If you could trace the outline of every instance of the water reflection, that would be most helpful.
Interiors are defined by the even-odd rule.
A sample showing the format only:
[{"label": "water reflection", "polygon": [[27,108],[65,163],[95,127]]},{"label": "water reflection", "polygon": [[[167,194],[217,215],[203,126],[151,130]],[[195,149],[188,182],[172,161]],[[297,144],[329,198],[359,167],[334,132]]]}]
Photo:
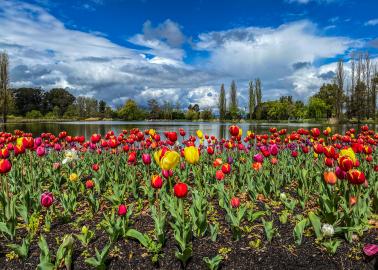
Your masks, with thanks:
[{"label": "water reflection", "polygon": [[[60,131],[65,130],[71,135],[83,135],[87,138],[94,133],[98,133],[104,135],[107,131],[112,130],[116,133],[120,133],[124,129],[129,130],[133,128],[138,128],[143,131],[150,128],[156,129],[158,132],[171,131],[177,131],[180,127],[184,128],[187,134],[194,134],[198,129],[202,130],[204,134],[214,135],[220,138],[228,136],[228,128],[232,123],[197,122],[175,122],[161,121],[157,122],[141,121],[136,122],[114,121],[93,121],[89,122],[54,122],[32,123],[27,123],[7,124],[6,129],[9,132],[18,129],[32,133],[35,137],[44,132],[50,132],[57,135]],[[278,123],[263,123],[259,124],[253,123],[239,123],[238,125],[245,131],[250,130],[259,134],[268,132],[270,127],[276,127],[279,129],[286,128],[290,132],[301,127],[306,128],[310,128],[316,126],[322,129],[326,128],[326,125],[313,124],[307,123],[290,123],[286,124]],[[332,125],[333,132],[343,133],[351,127],[358,128],[358,125]],[[376,125],[370,125],[370,128],[376,129]],[[3,125],[1,129],[5,129]]]}]

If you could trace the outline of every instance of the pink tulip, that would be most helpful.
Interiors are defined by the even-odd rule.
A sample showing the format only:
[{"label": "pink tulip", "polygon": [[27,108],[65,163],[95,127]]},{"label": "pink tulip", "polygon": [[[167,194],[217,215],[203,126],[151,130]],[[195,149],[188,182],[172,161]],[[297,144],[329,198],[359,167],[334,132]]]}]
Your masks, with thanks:
[{"label": "pink tulip", "polygon": [[41,195],[40,200],[41,205],[47,208],[48,208],[53,204],[54,200],[53,194],[50,192],[46,192]]}]

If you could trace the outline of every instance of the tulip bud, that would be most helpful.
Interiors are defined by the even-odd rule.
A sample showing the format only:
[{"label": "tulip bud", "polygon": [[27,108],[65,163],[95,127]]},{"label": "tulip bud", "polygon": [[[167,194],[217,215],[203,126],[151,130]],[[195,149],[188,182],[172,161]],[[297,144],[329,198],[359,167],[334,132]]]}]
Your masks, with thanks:
[{"label": "tulip bud", "polygon": [[92,189],[94,186],[94,182],[91,180],[87,180],[85,184],[86,188],[88,189]]},{"label": "tulip bud", "polygon": [[53,194],[49,192],[46,192],[41,195],[40,200],[41,205],[47,208],[49,208],[53,203],[54,199]]},{"label": "tulip bud", "polygon": [[125,216],[127,212],[127,206],[123,204],[121,204],[120,206],[119,204],[118,211],[118,215],[121,216]]},{"label": "tulip bud", "polygon": [[238,197],[233,197],[231,200],[231,204],[232,208],[238,208],[240,204],[240,201]]}]

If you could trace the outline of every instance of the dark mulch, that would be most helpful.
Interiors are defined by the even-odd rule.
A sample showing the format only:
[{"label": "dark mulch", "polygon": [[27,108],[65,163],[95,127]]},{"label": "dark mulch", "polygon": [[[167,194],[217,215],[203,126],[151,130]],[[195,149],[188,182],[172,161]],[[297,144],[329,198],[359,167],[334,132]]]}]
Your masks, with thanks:
[{"label": "dark mulch", "polygon": [[[345,269],[378,269],[378,263],[376,257],[367,261],[362,252],[362,248],[365,243],[377,243],[378,234],[376,229],[371,229],[365,233],[363,238],[351,244],[343,242],[335,255],[328,254],[319,244],[315,243],[314,236],[305,236],[300,246],[294,245],[292,216],[286,224],[280,224],[277,213],[280,209],[273,210],[274,225],[278,230],[278,234],[273,239],[271,243],[267,243],[260,218],[252,224],[246,221],[243,225],[253,229],[244,233],[240,241],[233,241],[232,236],[222,210],[216,207],[217,211],[212,215],[218,218],[220,225],[220,231],[216,242],[212,242],[208,236],[201,239],[193,238],[193,255],[185,269],[207,269],[203,257],[213,258],[222,250],[224,258],[221,264],[221,269]],[[138,242],[128,239],[121,239],[117,241],[109,256],[108,269],[184,269],[175,257],[175,242],[171,229],[169,229],[167,242],[163,249],[163,256],[160,260],[158,265],[152,265],[149,253]],[[24,262],[20,259],[6,260],[6,254],[11,251],[6,246],[7,241],[1,236],[0,241],[0,269],[35,269],[39,262],[39,249],[36,236],[33,241],[28,258]],[[74,233],[79,233],[84,223],[75,224],[71,223],[65,224],[55,221],[52,225],[51,232],[45,235],[52,254],[56,252],[58,245],[56,239],[61,239],[65,234]],[[140,215],[132,218],[133,222],[132,227],[144,233],[154,229],[153,221],[147,211],[142,211]],[[73,269],[93,269],[85,263],[84,249],[79,241],[75,241],[73,259]],[[88,248],[88,255],[93,257],[95,247],[101,250],[108,241],[108,237],[102,229],[98,229],[93,240]],[[95,230],[96,226],[103,217],[100,213],[85,223],[91,230]],[[16,242],[20,243],[26,232],[20,228]],[[259,248],[251,247],[250,242],[258,239],[262,240]]]}]

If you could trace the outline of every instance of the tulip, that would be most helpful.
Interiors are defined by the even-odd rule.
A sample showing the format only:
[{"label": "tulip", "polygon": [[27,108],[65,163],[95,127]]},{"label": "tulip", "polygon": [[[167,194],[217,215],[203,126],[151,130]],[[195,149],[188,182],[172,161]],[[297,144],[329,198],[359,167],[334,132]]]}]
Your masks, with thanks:
[{"label": "tulip", "polygon": [[186,197],[188,191],[188,187],[185,183],[180,182],[176,184],[175,183],[174,190],[174,195],[178,198],[182,198]]},{"label": "tulip", "polygon": [[229,127],[229,131],[232,137],[233,136],[235,137],[239,135],[239,127],[235,125],[233,125]]},{"label": "tulip", "polygon": [[87,180],[85,184],[86,188],[88,189],[92,189],[94,186],[94,182],[91,180]]},{"label": "tulip", "polygon": [[324,179],[327,184],[334,185],[336,183],[337,179],[337,177],[335,173],[331,171],[327,172],[324,172]]},{"label": "tulip", "polygon": [[213,166],[216,167],[220,166],[221,164],[222,166],[222,162],[223,163],[221,158],[219,158],[215,159],[215,161],[213,162]]},{"label": "tulip", "polygon": [[357,202],[357,198],[354,196],[350,196],[349,201],[350,206],[352,206],[356,204]]},{"label": "tulip", "polygon": [[203,132],[201,130],[197,130],[196,134],[199,139],[203,139]]},{"label": "tulip", "polygon": [[100,168],[98,164],[96,163],[92,165],[92,169],[97,172],[99,169]]},{"label": "tulip", "polygon": [[44,156],[46,152],[44,147],[43,146],[39,146],[36,150],[37,155],[40,157]]},{"label": "tulip", "polygon": [[257,154],[253,156],[253,160],[256,162],[262,163],[264,159],[264,156],[260,153]]},{"label": "tulip", "polygon": [[5,174],[9,172],[11,170],[12,166],[11,162],[7,159],[0,159],[0,172],[1,174]]},{"label": "tulip", "polygon": [[323,224],[322,228],[321,229],[322,232],[324,236],[329,237],[333,236],[334,232],[334,227],[332,225],[328,224]]},{"label": "tulip", "polygon": [[123,204],[120,204],[118,208],[118,215],[121,216],[121,217],[126,215],[127,213],[127,206]]},{"label": "tulip", "polygon": [[223,172],[221,171],[223,170],[217,170],[216,173],[216,179],[220,181],[224,179],[225,176]]},{"label": "tulip", "polygon": [[55,162],[54,164],[53,162],[53,169],[55,169],[56,170],[60,168],[61,164],[59,162]]},{"label": "tulip", "polygon": [[346,179],[346,175],[347,173],[339,167],[336,167],[335,173],[338,178],[341,179]]},{"label": "tulip", "polygon": [[240,201],[238,197],[233,197],[231,200],[231,204],[232,208],[238,208],[240,205]]},{"label": "tulip", "polygon": [[154,153],[154,158],[157,164],[164,170],[168,170],[172,169],[179,163],[180,159],[180,155],[175,151],[167,150],[169,149],[165,148]]},{"label": "tulip", "polygon": [[48,208],[53,204],[54,200],[53,194],[49,192],[46,192],[42,194],[40,198],[40,202],[42,206]]},{"label": "tulip", "polygon": [[199,160],[199,152],[197,148],[193,146],[189,146],[184,148],[184,152],[185,160],[190,164],[194,164],[198,162]]},{"label": "tulip", "polygon": [[76,182],[78,179],[78,175],[75,173],[71,173],[69,177],[69,180],[72,182]]},{"label": "tulip", "polygon": [[232,157],[230,155],[227,159],[227,163],[229,164],[233,164],[234,161]]},{"label": "tulip", "polygon": [[162,187],[163,183],[163,182],[162,178],[158,175],[153,175],[151,179],[151,186],[155,189],[160,189]]},{"label": "tulip", "polygon": [[258,162],[254,162],[253,164],[252,162],[252,167],[255,171],[259,171],[262,167],[262,163]]},{"label": "tulip", "polygon": [[354,169],[351,170],[347,172],[347,177],[350,183],[352,184],[359,185],[364,183],[366,179],[364,173],[358,170]]},{"label": "tulip", "polygon": [[221,167],[223,173],[225,174],[229,174],[231,171],[231,165],[230,165],[227,163],[226,163],[222,165],[222,169]]},{"label": "tulip", "polygon": [[173,170],[162,170],[162,173],[165,179],[166,178],[167,179],[173,175]]},{"label": "tulip", "polygon": [[298,152],[296,151],[292,151],[291,154],[292,157],[295,158],[298,156]]},{"label": "tulip", "polygon": [[353,168],[354,164],[352,158],[351,158],[348,156],[341,156],[343,157],[339,157],[338,162],[339,166],[342,170],[346,172]]},{"label": "tulip", "polygon": [[150,154],[146,153],[143,153],[142,156],[142,160],[145,165],[150,165],[151,163],[151,158]]}]

